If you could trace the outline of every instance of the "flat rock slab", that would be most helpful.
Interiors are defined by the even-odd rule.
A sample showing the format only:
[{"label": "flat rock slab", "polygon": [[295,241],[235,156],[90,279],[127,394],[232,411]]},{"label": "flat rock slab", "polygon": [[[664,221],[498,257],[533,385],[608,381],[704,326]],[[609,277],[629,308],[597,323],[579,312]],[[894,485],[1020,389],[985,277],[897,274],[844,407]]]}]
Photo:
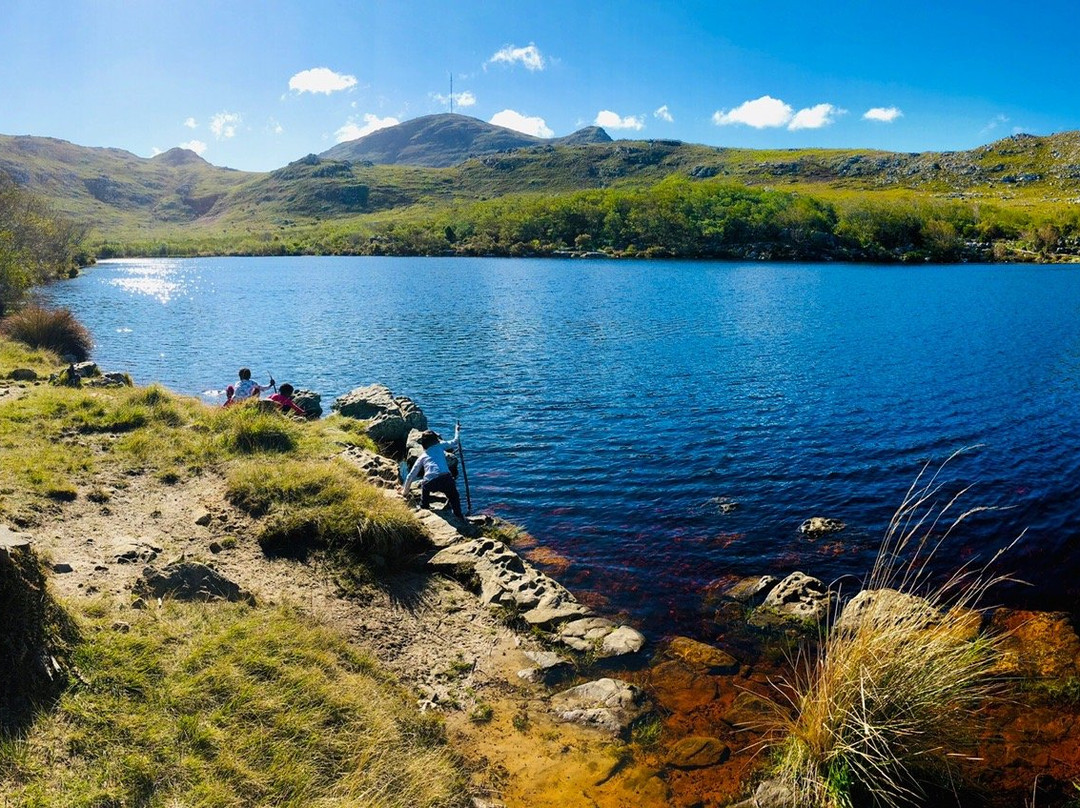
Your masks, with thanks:
[{"label": "flat rock slab", "polygon": [[594,652],[601,658],[609,658],[637,653],[644,647],[646,639],[641,633],[629,626],[619,626],[605,618],[588,616],[565,623],[554,636],[555,640],[577,651],[585,653]]},{"label": "flat rock slab", "polygon": [[20,550],[31,546],[32,542],[32,537],[30,534],[18,532],[12,530],[6,526],[0,525],[0,548],[10,551],[13,550]]},{"label": "flat rock slab", "polygon": [[429,566],[479,585],[481,602],[489,604],[513,607],[521,610],[524,621],[540,628],[549,628],[589,613],[588,608],[577,602],[571,593],[555,580],[535,569],[504,543],[489,538],[482,538],[458,543],[444,549],[430,559]]},{"label": "flat rock slab", "polygon": [[619,735],[629,728],[631,724],[649,710],[649,703],[643,691],[632,685],[619,680],[604,678],[586,683],[553,695],[550,700],[550,707],[560,721],[577,723],[613,735]]}]

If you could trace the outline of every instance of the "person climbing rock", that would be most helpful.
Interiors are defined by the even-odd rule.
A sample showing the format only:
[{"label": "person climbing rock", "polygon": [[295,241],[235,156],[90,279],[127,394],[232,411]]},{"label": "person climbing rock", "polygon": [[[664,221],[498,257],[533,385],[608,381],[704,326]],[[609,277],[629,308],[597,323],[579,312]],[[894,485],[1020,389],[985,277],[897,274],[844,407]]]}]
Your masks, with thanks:
[{"label": "person climbing rock", "polygon": [[428,430],[421,435],[420,442],[423,451],[413,464],[403,484],[402,493],[407,498],[412,483],[419,477],[421,481],[421,507],[428,508],[430,495],[433,491],[447,495],[453,514],[460,519],[464,518],[455,481],[451,473],[446,454],[447,450],[456,450],[460,444],[460,428],[455,427],[454,439],[447,441],[441,441],[435,432]]}]

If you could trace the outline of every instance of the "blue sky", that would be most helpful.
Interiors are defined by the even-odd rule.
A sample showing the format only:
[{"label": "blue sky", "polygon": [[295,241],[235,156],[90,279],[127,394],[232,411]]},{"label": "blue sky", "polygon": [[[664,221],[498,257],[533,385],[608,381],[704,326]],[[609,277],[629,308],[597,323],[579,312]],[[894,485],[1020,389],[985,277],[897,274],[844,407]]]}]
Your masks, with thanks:
[{"label": "blue sky", "polygon": [[405,2],[314,0],[0,0],[0,134],[53,136],[83,145],[119,147],[144,157],[185,144],[216,165],[267,171],[384,125],[447,110],[452,72],[456,111],[544,136],[560,136],[597,122],[616,138],[672,138],[722,147],[850,147],[910,151],[967,149],[1019,131],[1041,134],[1080,128],[1080,94],[1072,88],[1080,63],[1071,35],[1080,25],[1080,3],[1051,0],[1025,7],[1009,2],[884,2],[727,2],[562,2]]}]

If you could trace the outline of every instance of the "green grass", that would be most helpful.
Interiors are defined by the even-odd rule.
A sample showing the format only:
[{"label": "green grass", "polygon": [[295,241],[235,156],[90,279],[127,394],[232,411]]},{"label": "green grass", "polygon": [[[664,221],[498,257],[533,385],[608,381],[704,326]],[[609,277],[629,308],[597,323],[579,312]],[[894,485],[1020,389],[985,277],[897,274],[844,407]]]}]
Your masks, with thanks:
[{"label": "green grass", "polygon": [[388,498],[381,491],[358,479],[355,473],[346,463],[302,461],[287,464],[256,460],[236,466],[228,478],[227,496],[234,504],[261,520],[257,537],[263,549],[276,552],[290,552],[317,547],[346,550],[362,555],[373,553],[392,558],[405,552],[419,540],[422,534],[418,521],[402,502]]},{"label": "green grass", "polygon": [[228,604],[169,604],[156,611],[123,614],[131,629],[124,633],[111,627],[120,615],[103,603],[91,603],[80,616],[85,640],[75,659],[81,681],[63,696],[54,712],[42,715],[25,736],[0,741],[0,803],[25,806],[189,806],[230,808],[242,806],[339,806],[380,808],[465,805],[464,779],[458,763],[448,749],[440,722],[417,713],[403,689],[335,633],[285,608],[255,610]]},{"label": "green grass", "polygon": [[[343,445],[371,445],[346,419],[301,422],[253,406],[209,407],[196,400],[174,394],[157,384],[144,388],[75,388],[41,385],[25,389],[22,396],[0,403],[0,516],[25,527],[39,524],[61,503],[84,494],[93,500],[109,484],[128,475],[151,475],[164,484],[179,484],[186,478],[214,471],[229,478],[229,498],[260,520],[256,536],[268,551],[311,546],[345,550],[352,561],[374,552],[389,559],[408,550],[422,534],[419,524],[404,504],[386,497],[349,465],[333,459]],[[21,365],[26,353],[0,338],[0,357]],[[0,362],[0,376],[9,372]]]}]

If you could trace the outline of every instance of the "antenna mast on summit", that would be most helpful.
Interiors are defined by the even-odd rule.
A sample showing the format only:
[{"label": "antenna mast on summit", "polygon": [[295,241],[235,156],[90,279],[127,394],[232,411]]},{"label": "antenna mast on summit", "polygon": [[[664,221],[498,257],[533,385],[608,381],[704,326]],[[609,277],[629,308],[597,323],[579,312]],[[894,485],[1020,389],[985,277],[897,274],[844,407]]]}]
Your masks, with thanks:
[{"label": "antenna mast on summit", "polygon": [[449,108],[450,114],[453,114],[453,78],[452,71],[449,75],[450,79],[450,87],[449,104]]}]

